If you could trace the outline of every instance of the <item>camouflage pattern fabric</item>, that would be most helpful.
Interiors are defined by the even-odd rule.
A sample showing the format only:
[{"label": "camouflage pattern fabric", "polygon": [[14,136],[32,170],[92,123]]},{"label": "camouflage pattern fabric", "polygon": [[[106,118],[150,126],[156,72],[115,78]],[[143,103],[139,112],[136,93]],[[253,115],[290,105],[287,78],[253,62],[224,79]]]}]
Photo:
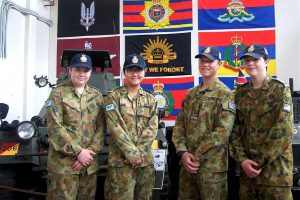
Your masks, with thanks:
[{"label": "camouflage pattern fabric", "polygon": [[107,173],[105,184],[105,199],[108,200],[152,200],[152,190],[154,183],[154,169],[153,165],[149,165],[151,166],[137,168],[135,169],[128,167],[110,167]]},{"label": "camouflage pattern fabric", "polygon": [[[154,161],[151,148],[152,143],[156,136],[158,127],[157,105],[154,96],[150,93],[140,88],[136,97],[133,98],[129,96],[125,86],[122,86],[117,88],[111,93],[108,96],[105,101],[106,108],[106,117],[109,133],[110,131],[109,154],[108,159],[109,171],[107,175],[105,189],[106,199],[150,199],[152,191],[154,175],[153,166]],[[131,165],[133,162],[142,157],[143,155],[145,161],[136,166]]]},{"label": "camouflage pattern fabric", "polygon": [[141,167],[152,165],[154,160],[153,159],[151,148],[152,143],[156,136],[158,127],[157,105],[154,96],[141,88],[135,98],[130,97],[124,85],[123,87],[116,88],[113,92],[109,94],[105,101],[106,109],[106,117],[108,128],[111,133],[109,147],[108,165],[118,167],[131,166],[131,163],[143,156],[145,159],[143,163],[138,166]]},{"label": "camouflage pattern fabric", "polygon": [[260,90],[253,89],[251,82],[242,86],[237,89],[235,99],[237,106],[237,113],[230,141],[230,152],[233,158],[239,163],[247,159],[253,160],[258,164],[258,168],[262,168],[261,172],[254,180],[254,184],[273,186],[292,186],[292,182],[293,176],[292,172],[293,166],[292,143],[293,129],[293,114],[292,101],[290,89],[281,82],[270,77],[266,77]]},{"label": "camouflage pattern fabric", "polygon": [[[75,161],[77,155],[83,148],[92,150],[96,152],[100,151],[103,145],[104,135],[106,126],[104,109],[103,104],[103,97],[99,91],[87,85],[82,95],[77,94],[71,82],[70,81],[58,86],[52,90],[47,103],[47,124],[48,132],[51,144],[50,143],[48,158],[48,171],[61,174],[79,174],[79,171],[73,171],[71,167]],[[98,160],[96,156],[93,162],[86,168],[81,170],[87,170],[88,175],[96,172],[98,168]]]},{"label": "camouflage pattern fabric", "polygon": [[[230,135],[234,120],[235,112],[234,95],[217,77],[211,84],[207,90],[201,92],[201,85],[189,90],[185,97],[180,114],[177,117],[173,133],[173,141],[177,152],[183,151],[187,151],[194,155],[199,160],[200,168],[196,174],[188,174],[183,167],[180,175],[179,192],[179,196],[182,199],[196,199],[201,195],[202,199],[206,199],[204,195],[207,194],[208,200],[211,195],[215,195],[215,198],[220,195],[227,195],[227,175],[218,176],[224,172],[225,174],[228,169],[228,139]],[[205,188],[209,188],[214,190],[204,192]],[[208,180],[212,185],[204,185]],[[207,179],[205,177],[206,175],[212,177]]]},{"label": "camouflage pattern fabric", "polygon": [[192,174],[187,171],[183,166],[180,172],[179,189],[179,193],[178,200],[206,200],[204,199],[213,200],[222,200],[226,199],[227,195],[227,172],[201,172],[201,170],[196,174]]},{"label": "camouflage pattern fabric", "polygon": [[293,200],[291,189],[290,187],[278,186],[280,187],[275,187],[255,184],[255,179],[252,179],[248,178],[244,173],[240,178],[240,200],[289,200]]},{"label": "camouflage pattern fabric", "polygon": [[51,171],[48,175],[48,191],[46,199],[49,200],[94,200],[96,191],[97,177],[96,173],[89,175],[87,173],[83,173],[79,175],[67,174],[59,174],[51,173]]},{"label": "camouflage pattern fabric", "polygon": [[185,97],[180,114],[177,117],[173,133],[173,141],[177,152],[182,151],[187,151],[194,155],[199,160],[201,167],[200,171],[217,172],[225,172],[228,168],[228,139],[230,135],[235,115],[235,111],[234,96],[230,89],[222,83],[219,79],[215,79],[206,91],[200,91],[201,85],[189,90]]}]

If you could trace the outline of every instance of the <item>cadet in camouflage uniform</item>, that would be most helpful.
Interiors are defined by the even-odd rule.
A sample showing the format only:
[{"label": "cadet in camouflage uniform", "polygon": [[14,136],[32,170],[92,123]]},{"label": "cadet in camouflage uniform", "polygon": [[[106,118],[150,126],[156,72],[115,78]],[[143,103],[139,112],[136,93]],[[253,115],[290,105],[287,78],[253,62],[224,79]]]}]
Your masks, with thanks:
[{"label": "cadet in camouflage uniform", "polygon": [[182,105],[182,110],[177,117],[173,133],[173,141],[175,145],[177,153],[181,156],[181,161],[182,165],[180,173],[179,184],[179,200],[203,200],[207,199],[222,200],[226,199],[227,195],[227,181],[228,159],[228,139],[230,135],[234,121],[235,111],[234,96],[230,89],[221,82],[217,77],[217,71],[221,65],[221,55],[217,47],[206,47],[194,58],[199,58],[199,65],[200,72],[203,78],[203,82],[194,88],[189,90],[186,95]]},{"label": "cadet in camouflage uniform", "polygon": [[106,127],[103,98],[100,92],[96,89],[86,84],[91,74],[92,66],[91,58],[84,54],[76,54],[71,60],[69,72],[70,74],[70,80],[54,88],[53,89],[47,102],[47,125],[50,141],[48,160],[48,166],[49,176],[47,198],[49,200],[67,199],[69,200],[82,199],[86,200],[95,198],[97,176],[96,175],[98,164],[96,154],[103,147],[104,132]]},{"label": "cadet in camouflage uniform", "polygon": [[157,105],[154,96],[150,93],[142,89],[140,85],[145,75],[146,64],[143,58],[136,54],[131,54],[126,57],[123,68],[126,81],[126,85],[117,88],[111,93],[110,93],[105,101],[106,109],[106,118],[110,134],[109,152],[108,163],[109,167],[105,183],[105,199],[110,200],[150,200],[152,195],[152,190],[154,183],[154,161],[151,149],[151,146],[156,136],[158,126]]},{"label": "cadet in camouflage uniform", "polygon": [[230,153],[241,167],[240,186],[240,199],[243,200],[277,200],[292,200],[291,188],[293,176],[292,171],[293,166],[292,145],[293,114],[291,94],[290,89],[283,83],[277,80],[267,76],[267,65],[269,61],[269,57],[266,49],[258,43],[247,47],[242,58],[245,62],[245,69],[250,76],[252,81],[243,85],[236,90],[235,100],[237,107],[237,112],[233,130],[230,140]]}]

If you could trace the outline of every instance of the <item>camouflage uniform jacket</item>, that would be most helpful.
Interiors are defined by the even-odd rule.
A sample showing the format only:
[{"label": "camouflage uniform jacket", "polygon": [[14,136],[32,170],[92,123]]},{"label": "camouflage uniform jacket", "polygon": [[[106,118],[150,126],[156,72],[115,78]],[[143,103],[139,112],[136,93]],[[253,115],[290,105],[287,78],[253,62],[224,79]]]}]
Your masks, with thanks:
[{"label": "camouflage uniform jacket", "polygon": [[[48,170],[55,173],[66,174],[77,174],[80,172],[71,170],[72,163],[74,163],[77,155],[83,149],[90,149],[98,153],[103,146],[104,134],[106,126],[105,121],[104,104],[102,95],[98,90],[86,85],[85,89],[81,97],[76,92],[70,81],[69,81],[58,86],[52,90],[48,100],[47,115],[47,126],[51,144],[49,148],[48,163]],[[94,173],[98,169],[97,156],[87,169],[88,174]]]},{"label": "camouflage uniform jacket", "polygon": [[173,133],[173,139],[177,152],[182,151],[187,151],[194,155],[200,162],[201,171],[216,172],[223,172],[228,170],[228,139],[230,135],[234,121],[235,113],[234,95],[217,77],[207,90],[201,91],[201,85],[189,90],[184,99],[181,112],[177,117]]},{"label": "camouflage uniform jacket", "polygon": [[134,161],[138,159],[144,154],[145,161],[139,166],[141,167],[153,164],[153,157],[151,149],[152,143],[156,136],[158,126],[157,105],[154,96],[150,93],[140,88],[136,97],[134,98],[130,97],[125,86],[122,86],[117,88],[111,93],[108,96],[105,101],[106,109],[106,117],[109,133],[110,131],[109,153],[108,162],[109,166],[122,167],[127,166]]},{"label": "camouflage uniform jacket", "polygon": [[255,182],[259,184],[275,186],[292,186],[292,176],[293,159],[292,154],[293,116],[292,102],[290,89],[281,82],[270,77],[266,77],[263,83],[261,90],[253,90],[251,82],[246,84],[237,89],[235,99],[237,106],[237,113],[232,134],[230,140],[230,152],[236,161],[240,163],[246,159],[250,159],[258,163],[258,168],[262,168],[260,175],[255,178]]}]

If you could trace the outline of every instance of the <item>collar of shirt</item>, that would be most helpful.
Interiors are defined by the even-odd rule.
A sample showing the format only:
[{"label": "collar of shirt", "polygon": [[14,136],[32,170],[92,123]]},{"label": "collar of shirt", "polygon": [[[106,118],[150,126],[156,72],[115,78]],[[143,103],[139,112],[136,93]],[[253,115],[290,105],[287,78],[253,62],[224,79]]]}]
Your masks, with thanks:
[{"label": "collar of shirt", "polygon": [[[202,91],[198,91],[201,93],[202,92],[210,92],[214,90],[214,89],[219,83],[220,82],[218,78],[215,78],[213,81],[206,90]],[[203,83],[202,81],[199,88],[201,89],[201,88],[203,84]]]},{"label": "collar of shirt", "polygon": [[66,84],[67,84],[69,91],[75,94],[79,97],[85,95],[86,92],[90,94],[92,93],[92,88],[88,85],[86,83],[85,88],[82,94],[80,95],[77,93],[71,81],[72,80],[68,80]]},{"label": "collar of shirt", "polygon": [[[128,91],[126,90],[126,86],[123,86],[121,89],[120,93],[124,95],[128,95]],[[138,91],[138,93],[140,96],[144,96],[145,95],[145,91],[140,87]]]},{"label": "collar of shirt", "polygon": [[248,85],[250,86],[248,92],[247,91],[248,95],[249,96],[253,99],[257,98],[259,95],[260,97],[260,95],[263,90],[267,90],[270,86],[271,77],[270,76],[266,76],[264,80],[261,88],[259,89],[262,91],[258,92],[253,92],[254,89],[253,88],[252,83]]}]

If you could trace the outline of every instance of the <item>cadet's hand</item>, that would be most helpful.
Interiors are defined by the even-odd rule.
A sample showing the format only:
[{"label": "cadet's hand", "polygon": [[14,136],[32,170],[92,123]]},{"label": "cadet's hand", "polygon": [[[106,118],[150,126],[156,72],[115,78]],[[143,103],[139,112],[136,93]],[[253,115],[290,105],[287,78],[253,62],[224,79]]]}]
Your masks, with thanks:
[{"label": "cadet's hand", "polygon": [[77,159],[83,166],[88,166],[93,160],[93,155],[97,154],[91,150],[87,149],[82,149],[80,153],[78,154]]},{"label": "cadet's hand", "polygon": [[72,164],[72,168],[74,171],[78,171],[85,167],[85,166],[81,164],[77,159],[73,165]]},{"label": "cadet's hand", "polygon": [[197,173],[198,168],[199,170],[200,165],[199,161],[195,158],[195,156],[188,152],[187,152],[183,153],[183,154],[181,158],[183,164],[186,170],[191,173]]},{"label": "cadet's hand", "polygon": [[144,162],[144,156],[141,156],[140,158],[136,160],[131,163],[133,167],[135,167],[140,164]]},{"label": "cadet's hand", "polygon": [[253,178],[254,178],[259,175],[262,169],[258,169],[258,170],[253,167],[257,166],[259,165],[255,162],[249,159],[247,159],[245,160],[241,163],[241,166],[248,177]]}]

